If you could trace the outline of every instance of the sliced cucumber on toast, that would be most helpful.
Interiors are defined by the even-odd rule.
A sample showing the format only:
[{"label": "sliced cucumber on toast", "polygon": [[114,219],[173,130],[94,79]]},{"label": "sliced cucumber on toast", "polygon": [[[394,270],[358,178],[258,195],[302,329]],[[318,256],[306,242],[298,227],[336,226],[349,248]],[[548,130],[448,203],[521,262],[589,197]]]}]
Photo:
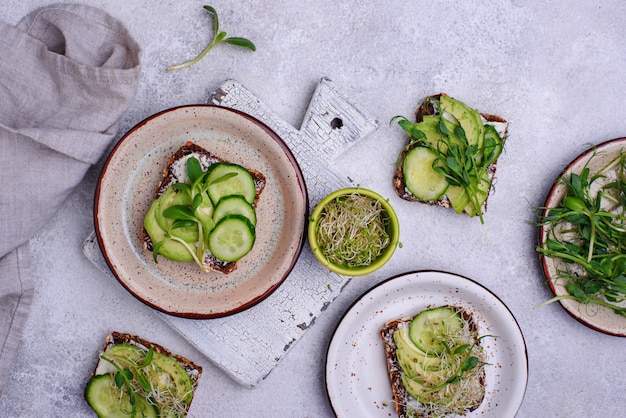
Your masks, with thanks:
[{"label": "sliced cucumber on toast", "polygon": [[229,195],[241,195],[251,204],[255,201],[256,189],[254,179],[248,170],[241,166],[229,163],[218,163],[210,168],[210,172],[207,178],[209,196],[215,205],[222,198]]},{"label": "sliced cucumber on toast", "polygon": [[118,388],[112,374],[105,374],[92,377],[88,383],[85,392],[85,396],[87,401],[99,417],[104,418],[156,418],[160,415],[156,406],[152,404],[145,398],[137,394],[133,394],[133,403],[128,392],[121,388]]},{"label": "sliced cucumber on toast", "polygon": [[221,219],[216,225],[209,237],[209,248],[212,254],[218,259],[229,262],[241,259],[244,256],[251,250],[255,240],[255,234],[254,227],[246,217],[236,214],[230,214]]},{"label": "sliced cucumber on toast", "polygon": [[409,325],[409,337],[416,347],[426,353],[430,353],[439,354],[450,348],[447,344],[446,337],[454,333],[463,327],[463,322],[461,316],[455,309],[448,307],[439,307],[422,311],[412,319]]},{"label": "sliced cucumber on toast", "polygon": [[251,250],[255,240],[257,186],[251,172],[240,165],[224,162],[213,163],[206,171],[202,171],[200,164],[193,156],[187,160],[189,182],[171,184],[153,203],[144,220],[144,228],[152,242],[155,262],[159,254],[173,261],[194,261],[204,269],[204,259],[209,255],[222,262],[231,263],[240,259]]},{"label": "sliced cucumber on toast", "polygon": [[428,148],[424,147],[415,147],[406,154],[403,164],[403,169],[404,181],[407,188],[416,198],[425,201],[430,201],[438,199],[445,193],[448,188],[449,184],[444,176],[433,169],[433,164],[437,163],[437,155]]},{"label": "sliced cucumber on toast", "polygon": [[214,222],[218,222],[227,215],[237,214],[246,217],[254,227],[256,224],[256,212],[253,206],[241,195],[230,195],[221,198],[215,208],[215,211],[213,217]]}]

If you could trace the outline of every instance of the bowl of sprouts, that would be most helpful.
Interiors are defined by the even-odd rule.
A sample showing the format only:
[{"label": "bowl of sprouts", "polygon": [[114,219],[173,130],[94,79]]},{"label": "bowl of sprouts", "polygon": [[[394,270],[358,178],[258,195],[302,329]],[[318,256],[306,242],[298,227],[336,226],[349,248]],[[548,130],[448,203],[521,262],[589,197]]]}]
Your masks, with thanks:
[{"label": "bowl of sprouts", "polygon": [[397,216],[389,201],[374,191],[358,187],[351,187],[338,190],[330,194],[320,201],[309,217],[308,232],[308,241],[314,256],[329,270],[345,276],[362,276],[376,271],[389,261],[399,243],[399,224]]}]

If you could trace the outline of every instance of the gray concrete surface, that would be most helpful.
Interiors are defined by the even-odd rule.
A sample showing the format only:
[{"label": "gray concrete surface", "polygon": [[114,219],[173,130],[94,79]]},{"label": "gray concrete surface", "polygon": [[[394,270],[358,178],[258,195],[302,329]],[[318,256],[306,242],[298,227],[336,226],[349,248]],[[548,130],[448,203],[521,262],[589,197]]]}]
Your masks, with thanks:
[{"label": "gray concrete surface", "polygon": [[[82,398],[85,384],[105,335],[113,329],[138,334],[194,359],[204,367],[204,375],[191,409],[191,417],[333,417],[326,393],[323,368],[330,335],[345,311],[360,294],[387,277],[418,269],[445,270],[473,278],[499,296],[515,315],[525,335],[529,359],[529,386],[517,417],[620,417],[626,385],[618,370],[626,366],[624,339],[598,333],[573,320],[558,304],[533,308],[551,296],[534,251],[537,231],[525,222],[533,217],[532,207],[541,205],[552,183],[563,167],[589,145],[625,135],[624,117],[626,82],[626,5],[623,1],[523,2],[510,0],[450,2],[428,1],[215,1],[223,31],[255,41],[256,53],[220,45],[196,66],[170,74],[164,68],[193,56],[207,44],[212,22],[199,1],[89,0],[124,22],[143,48],[143,79],[136,99],[122,120],[120,135],[147,116],[172,106],[204,102],[211,91],[230,78],[240,81],[291,124],[299,126],[314,88],[322,76],[329,77],[355,102],[380,120],[380,129],[351,148],[337,160],[337,169],[356,182],[391,198],[402,223],[402,245],[389,264],[372,275],[353,279],[264,382],[254,389],[243,388],[209,362],[156,315],[88,261],[80,247],[91,230],[94,189],[102,165],[95,166],[62,209],[32,243],[36,289],[34,304],[8,386],[0,396],[0,417],[87,417],[93,414]],[[510,138],[499,164],[496,191],[491,197],[485,225],[443,209],[408,203],[394,197],[391,182],[394,163],[405,140],[400,129],[387,123],[396,114],[410,115],[423,96],[444,91],[487,113],[498,113],[510,121]],[[33,9],[49,3],[38,0],[5,0],[0,7],[0,18],[13,24]]]}]

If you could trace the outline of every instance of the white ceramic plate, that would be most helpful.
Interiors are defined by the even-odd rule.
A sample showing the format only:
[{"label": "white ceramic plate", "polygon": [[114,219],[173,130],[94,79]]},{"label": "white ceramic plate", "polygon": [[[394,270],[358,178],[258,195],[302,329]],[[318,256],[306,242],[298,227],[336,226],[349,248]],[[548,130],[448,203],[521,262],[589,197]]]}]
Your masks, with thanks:
[{"label": "white ceramic plate", "polygon": [[[593,153],[597,153],[588,166],[591,173],[597,173],[626,150],[626,138],[619,138],[605,142],[586,151],[573,160],[559,176],[549,193],[544,207],[551,208],[558,206],[566,194],[566,187],[558,180],[565,176],[569,176],[573,173],[579,174]],[[593,304],[581,304],[574,300],[564,299],[559,301],[565,310],[574,318],[591,328],[607,334],[618,336],[626,336],[626,317],[615,313],[609,308]],[[563,268],[563,263],[553,259],[541,256],[544,274],[554,295],[564,295],[568,293],[565,287],[565,282],[556,279],[558,270]],[[547,237],[548,229],[540,226],[539,245],[543,245]]]},{"label": "white ceramic plate", "polygon": [[[265,125],[248,115],[232,109],[206,105],[193,105],[170,109],[147,118],[132,129],[120,140],[106,162],[97,187],[94,212],[96,231],[100,247],[109,266],[122,285],[147,305],[173,315],[195,318],[208,318],[228,315],[250,307],[272,293],[285,279],[293,267],[302,248],[308,208],[308,199],[302,174],[294,157],[280,138]],[[264,173],[267,183],[257,205],[256,241],[251,252],[238,262],[238,269],[227,275],[215,272],[203,273],[195,263],[175,263],[160,257],[158,265],[153,262],[152,254],[143,245],[143,219],[152,202],[165,165],[170,156],[189,140],[225,160]]]},{"label": "white ceramic plate", "polygon": [[396,416],[383,346],[378,332],[387,321],[415,315],[430,306],[451,305],[459,306],[471,312],[477,322],[480,335],[490,334],[498,337],[484,339],[483,344],[490,366],[486,366],[486,396],[480,407],[466,416],[471,417],[486,417],[503,418],[514,417],[522,402],[527,385],[528,369],[526,348],[522,333],[514,317],[505,305],[493,294],[475,281],[453,274],[435,271],[417,271],[390,278],[374,287],[361,296],[345,314],[334,334],[328,348],[326,368],[326,382],[329,399],[337,417],[356,417],[387,418]]}]

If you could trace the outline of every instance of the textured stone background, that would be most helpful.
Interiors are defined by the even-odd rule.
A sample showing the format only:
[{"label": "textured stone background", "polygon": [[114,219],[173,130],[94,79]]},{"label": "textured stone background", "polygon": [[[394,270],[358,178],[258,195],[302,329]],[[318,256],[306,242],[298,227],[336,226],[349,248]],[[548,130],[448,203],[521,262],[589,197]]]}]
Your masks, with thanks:
[{"label": "textured stone background", "polygon": [[[263,102],[292,125],[299,128],[318,80],[326,75],[357,104],[381,122],[378,130],[337,157],[335,170],[359,184],[391,197],[402,224],[402,247],[386,267],[369,276],[352,280],[267,378],[255,389],[244,388],[214,366],[156,315],[85,258],[80,247],[92,228],[93,193],[101,165],[95,166],[50,225],[38,235],[32,246],[36,287],[35,302],[9,385],[0,396],[0,417],[77,417],[92,416],[81,394],[105,335],[113,329],[139,334],[199,362],[206,369],[191,412],[196,417],[278,416],[283,417],[333,417],[324,382],[325,351],[333,330],[347,308],[363,292],[387,277],[417,269],[440,269],[473,278],[489,288],[505,302],[522,326],[528,349],[530,374],[527,392],[518,417],[621,416],[626,383],[615,372],[625,367],[623,339],[604,335],[582,326],[556,305],[532,309],[550,296],[534,251],[536,230],[525,222],[533,217],[532,206],[540,205],[559,171],[589,145],[624,135],[626,7],[621,1],[550,3],[506,1],[480,2],[387,1],[216,1],[211,4],[219,11],[222,28],[231,35],[249,37],[258,47],[257,53],[221,45],[196,66],[170,74],[164,68],[189,58],[203,48],[209,40],[211,21],[199,1],[96,0],[83,2],[98,6],[125,22],[143,48],[143,78],[137,98],[124,117],[120,134],[147,116],[175,105],[205,102],[208,95],[227,79],[236,79],[254,91]],[[387,123],[396,114],[410,115],[423,96],[444,91],[483,111],[500,114],[511,122],[509,143],[499,165],[495,195],[491,196],[485,225],[447,211],[393,199],[391,184],[394,162],[405,141],[400,129]],[[13,24],[33,9],[50,2],[35,0],[5,0],[0,7],[0,18]]]}]

